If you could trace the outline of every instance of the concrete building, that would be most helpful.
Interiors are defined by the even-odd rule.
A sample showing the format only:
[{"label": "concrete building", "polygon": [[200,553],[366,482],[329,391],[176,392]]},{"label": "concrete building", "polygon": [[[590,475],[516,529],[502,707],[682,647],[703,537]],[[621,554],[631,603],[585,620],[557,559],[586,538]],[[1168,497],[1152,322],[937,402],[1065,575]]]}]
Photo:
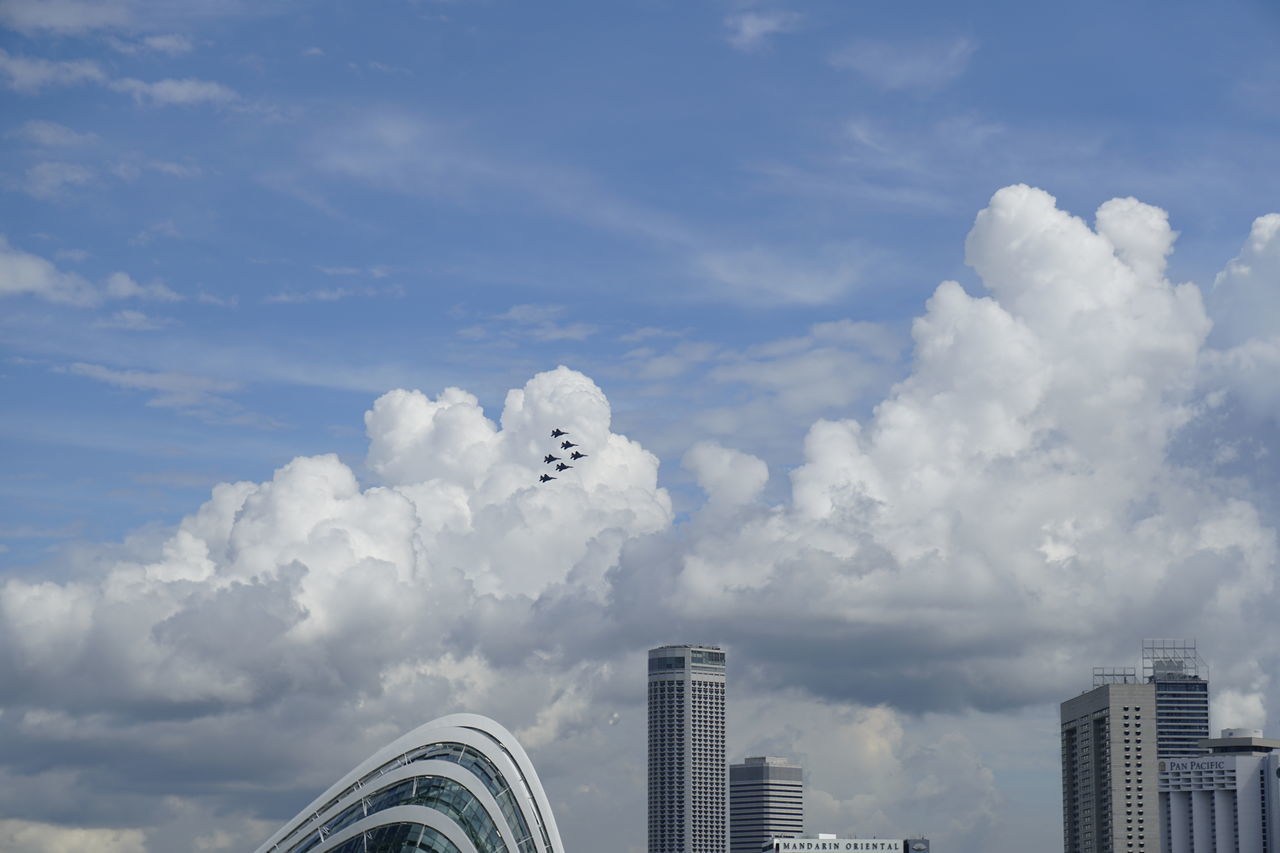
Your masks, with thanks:
[{"label": "concrete building", "polygon": [[1260,730],[1226,729],[1218,739],[1207,739],[1200,745],[1208,754],[1164,759],[1158,765],[1159,795],[1163,853],[1280,853],[1280,755],[1280,740],[1262,738]]},{"label": "concrete building", "polygon": [[454,714],[426,724],[393,741],[360,764],[299,812],[260,847],[257,853],[366,853],[370,851],[411,850],[429,853],[565,853],[549,803],[527,754],[509,731],[488,718],[472,714]]},{"label": "concrete building", "polygon": [[731,853],[760,853],[771,839],[803,835],[803,769],[781,757],[747,757],[742,763],[731,765],[729,769],[729,817]]},{"label": "concrete building", "polygon": [[1135,670],[1095,670],[1093,690],[1062,703],[1060,711],[1062,755],[1064,853],[1129,853],[1160,850],[1156,761],[1156,687],[1153,682],[1138,683]]},{"label": "concrete building", "polygon": [[727,771],[725,747],[725,653],[717,646],[671,645],[649,650],[648,665],[648,853],[726,853],[728,846],[727,805]]},{"label": "concrete building", "polygon": [[1148,639],[1143,642],[1144,679],[1156,686],[1157,758],[1164,758],[1201,755],[1205,753],[1204,741],[1210,737],[1208,667],[1198,655],[1195,640],[1171,639]]}]

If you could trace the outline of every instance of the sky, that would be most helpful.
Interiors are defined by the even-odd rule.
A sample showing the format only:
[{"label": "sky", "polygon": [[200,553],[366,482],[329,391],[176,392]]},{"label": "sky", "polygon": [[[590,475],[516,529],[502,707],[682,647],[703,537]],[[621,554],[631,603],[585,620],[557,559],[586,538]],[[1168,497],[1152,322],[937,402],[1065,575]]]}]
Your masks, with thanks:
[{"label": "sky", "polygon": [[[376,748],[439,714],[483,712],[515,731],[539,768],[568,850],[644,850],[644,651],[664,643],[720,643],[728,652],[728,756],[785,755],[804,764],[809,831],[930,838],[955,853],[1058,849],[1061,825],[1057,704],[1089,687],[1091,667],[1137,665],[1144,637],[1194,637],[1212,672],[1213,725],[1276,729],[1280,370],[1280,8],[1268,0],[1048,3],[398,0],[374,3],[279,0],[0,0],[0,848],[18,853],[247,851]],[[565,428],[589,457],[541,485],[553,427]]]}]

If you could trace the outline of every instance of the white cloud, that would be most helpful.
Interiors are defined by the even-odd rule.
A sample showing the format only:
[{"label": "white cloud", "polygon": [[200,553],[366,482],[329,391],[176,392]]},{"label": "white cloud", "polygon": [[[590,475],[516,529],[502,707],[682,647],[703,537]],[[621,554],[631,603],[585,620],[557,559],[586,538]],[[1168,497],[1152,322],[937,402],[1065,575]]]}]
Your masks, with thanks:
[{"label": "white cloud", "polygon": [[174,321],[170,318],[157,318],[133,309],[126,309],[117,312],[110,317],[101,319],[95,322],[96,327],[130,331],[151,331],[161,329],[173,325]]},{"label": "white cloud", "polygon": [[703,441],[692,446],[684,456],[683,465],[693,473],[699,485],[707,495],[710,506],[715,508],[745,504],[756,499],[767,483],[768,477],[767,465],[761,460],[749,454],[721,446],[715,442]]},{"label": "white cloud", "polygon": [[25,94],[32,94],[48,87],[73,85],[86,82],[102,83],[107,77],[96,63],[87,60],[69,61],[57,61],[15,56],[0,48],[0,73],[7,88]]},{"label": "white cloud", "polygon": [[104,28],[113,28],[128,25],[132,20],[132,3],[119,0],[5,0],[0,5],[0,24],[27,34],[46,32],[76,34]]},{"label": "white cloud", "polygon": [[69,61],[54,61],[14,56],[0,49],[0,75],[6,88],[25,94],[34,94],[45,88],[67,86],[82,83],[94,83],[106,86],[110,90],[129,95],[139,104],[162,105],[230,104],[239,101],[239,94],[229,87],[216,82],[192,78],[178,79],[165,79],[149,82],[131,78],[109,78],[96,63],[87,60]]},{"label": "white cloud", "polygon": [[321,288],[302,291],[282,291],[266,296],[263,301],[270,304],[300,304],[318,302],[334,302],[356,297],[371,298],[385,296],[400,297],[404,295],[404,287],[397,285],[381,287],[365,287]]},{"label": "white cloud", "polygon": [[80,133],[58,123],[44,120],[28,120],[18,128],[5,135],[42,147],[74,147],[88,144],[96,140],[97,136],[91,133]]},{"label": "white cloud", "polygon": [[881,88],[892,91],[903,90],[931,91],[942,88],[964,72],[977,46],[973,40],[966,37],[958,37],[950,40],[926,40],[911,42],[857,41],[832,56],[830,60],[832,66],[854,70]]},{"label": "white cloud", "polygon": [[239,97],[235,91],[220,83],[192,78],[180,79],[168,79],[152,82],[146,82],[130,78],[122,78],[111,81],[108,85],[113,90],[131,95],[137,102],[159,105],[225,104],[235,102]]},{"label": "white cloud", "polygon": [[136,829],[71,828],[33,821],[14,819],[0,820],[0,847],[8,853],[83,853],[90,850],[96,853],[148,853],[144,832]]},{"label": "white cloud", "polygon": [[108,298],[117,299],[126,299],[131,298],[169,302],[181,301],[183,297],[160,282],[154,282],[144,285],[140,284],[127,274],[118,271],[109,276],[104,283],[104,292]]},{"label": "white cloud", "polygon": [[60,272],[50,261],[12,247],[4,237],[0,235],[0,295],[9,296],[28,294],[53,302],[84,306],[96,304],[101,299],[95,288],[86,280],[77,274]]},{"label": "white cloud", "polygon": [[[253,782],[248,792],[200,795],[230,814],[248,816],[266,787],[288,789],[301,803],[373,749],[431,714],[461,706],[492,714],[530,737],[563,825],[642,838],[641,818],[618,831],[617,803],[643,801],[643,648],[696,636],[723,642],[733,655],[738,741],[754,751],[794,753],[811,769],[810,815],[837,830],[901,831],[904,818],[928,815],[927,832],[952,849],[982,850],[1005,816],[985,752],[1010,726],[1048,730],[1039,752],[1055,761],[1053,702],[1088,682],[1088,669],[1175,627],[1213,657],[1254,664],[1214,666],[1220,709],[1258,720],[1277,699],[1271,681],[1280,639],[1272,611],[1278,553],[1274,523],[1245,485],[1180,465],[1169,449],[1207,403],[1201,364],[1210,325],[1196,286],[1171,284],[1162,273],[1175,236],[1163,211],[1126,199],[1102,205],[1094,227],[1060,209],[1048,193],[1020,185],[1000,190],[976,219],[964,249],[984,291],[942,282],[914,324],[911,367],[862,420],[837,415],[811,424],[787,494],[771,505],[760,499],[768,473],[761,460],[717,444],[691,448],[685,460],[711,499],[677,526],[655,456],[613,429],[610,402],[590,378],[561,367],[508,392],[496,423],[465,390],[387,392],[366,413],[366,483],[336,455],[295,458],[263,483],[225,483],[173,529],[149,529],[116,546],[60,556],[54,579],[8,577],[0,589],[0,703],[8,708],[0,734],[7,791],[63,791],[64,814],[79,817],[86,788],[113,790],[113,814],[152,814],[156,781],[166,772]],[[743,356],[765,364],[835,345],[896,359],[894,336],[874,326],[831,321]],[[164,395],[201,387],[194,378],[77,364],[75,371],[119,387]],[[552,427],[565,428],[590,456],[549,484],[537,484]],[[22,756],[53,750],[76,757],[61,778],[20,764]],[[134,760],[117,765],[80,745],[106,743]],[[546,310],[525,305],[510,319],[542,323]]]},{"label": "white cloud", "polygon": [[830,302],[846,295],[862,282],[869,259],[868,254],[853,247],[832,247],[814,257],[797,257],[762,248],[705,251],[695,258],[696,271],[714,283],[714,288],[735,301],[750,304],[787,304],[816,305]]},{"label": "white cloud", "polygon": [[772,36],[794,31],[800,25],[801,17],[794,12],[780,11],[746,11],[728,16],[724,22],[727,32],[726,38],[730,45],[741,51],[754,51],[762,48]]},{"label": "white cloud", "polygon": [[42,162],[33,165],[25,170],[21,184],[23,191],[35,198],[46,200],[58,199],[65,195],[68,189],[87,185],[93,182],[95,176],[91,169],[78,164],[61,162]]},{"label": "white cloud", "polygon": [[191,51],[194,47],[188,37],[178,34],[160,34],[144,37],[141,42],[152,50],[172,56],[182,55]]}]

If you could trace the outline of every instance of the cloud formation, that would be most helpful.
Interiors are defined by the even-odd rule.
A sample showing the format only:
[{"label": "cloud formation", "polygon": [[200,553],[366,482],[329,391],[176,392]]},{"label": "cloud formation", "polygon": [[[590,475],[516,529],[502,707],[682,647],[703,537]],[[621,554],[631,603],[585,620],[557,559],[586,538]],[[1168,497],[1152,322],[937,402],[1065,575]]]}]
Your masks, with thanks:
[{"label": "cloud formation", "polygon": [[[943,281],[913,324],[911,368],[864,420],[833,416],[811,424],[786,494],[768,504],[766,463],[725,443],[697,443],[683,458],[709,500],[678,524],[652,452],[614,430],[609,399],[588,376],[560,366],[507,393],[497,421],[464,389],[388,391],[364,415],[369,448],[362,465],[330,455],[295,458],[265,482],[225,483],[172,530],[145,530],[121,545],[69,553],[53,578],[9,578],[0,587],[0,724],[2,791],[64,791],[28,820],[96,821],[70,810],[81,792],[110,779],[112,811],[126,824],[155,808],[150,784],[175,772],[204,781],[177,799],[248,820],[281,817],[374,747],[432,714],[465,708],[495,714],[526,735],[566,826],[604,831],[603,804],[642,803],[642,650],[655,642],[712,639],[729,647],[736,695],[734,750],[796,753],[808,763],[814,818],[869,834],[901,831],[907,818],[930,815],[924,830],[958,848],[981,849],[1001,806],[974,731],[959,724],[974,709],[1008,716],[1064,698],[1093,665],[1131,656],[1141,636],[1195,635],[1213,660],[1219,713],[1266,722],[1278,632],[1269,609],[1278,558],[1274,527],[1240,483],[1177,460],[1174,441],[1213,409],[1214,388],[1205,388],[1211,321],[1195,285],[1169,283],[1164,272],[1176,238],[1163,211],[1129,198],[1103,203],[1092,225],[1060,209],[1050,194],[1020,184],[998,191],[973,223],[964,251],[985,292]],[[882,328],[845,322],[817,325],[806,338],[752,356],[757,362],[839,344],[890,358],[897,344]],[[189,378],[78,365],[81,375],[164,396],[191,387]],[[549,484],[537,483],[552,427],[565,428],[590,456]],[[1273,243],[1265,216],[1230,275],[1263,269]],[[38,262],[29,277],[51,291],[75,287]],[[12,819],[32,803],[10,798],[0,809]],[[820,386],[835,388],[837,371],[822,367]],[[284,790],[282,797],[258,811],[263,793]]]},{"label": "cloud formation", "polygon": [[978,45],[966,36],[947,40],[925,40],[914,42],[892,42],[865,40],[854,42],[831,57],[830,62],[834,67],[851,69],[881,88],[889,91],[910,90],[929,91],[941,88],[961,75],[965,70]]}]

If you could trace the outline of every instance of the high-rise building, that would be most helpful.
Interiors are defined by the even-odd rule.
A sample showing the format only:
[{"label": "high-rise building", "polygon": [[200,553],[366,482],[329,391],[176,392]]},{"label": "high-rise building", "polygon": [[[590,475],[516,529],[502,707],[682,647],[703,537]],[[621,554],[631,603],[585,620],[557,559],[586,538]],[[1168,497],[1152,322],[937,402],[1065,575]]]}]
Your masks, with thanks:
[{"label": "high-rise building", "polygon": [[1217,853],[1224,851],[1247,853],[1280,853],[1280,757],[1280,740],[1263,739],[1261,730],[1225,729],[1221,737],[1204,741],[1209,754],[1159,760],[1159,793],[1164,853]]},{"label": "high-rise building", "polygon": [[763,756],[746,758],[742,763],[729,766],[729,817],[731,853],[759,853],[771,839],[797,837],[803,833],[803,772],[801,767],[781,758]]},{"label": "high-rise building", "polygon": [[1210,736],[1208,666],[1198,657],[1195,640],[1169,639],[1149,639],[1143,641],[1143,664],[1145,681],[1155,684],[1158,758],[1204,755],[1203,742]]},{"label": "high-rise building", "polygon": [[1122,670],[1095,670],[1093,689],[1061,704],[1064,853],[1154,853],[1160,849],[1156,761],[1156,708],[1155,683],[1139,683],[1134,668]]},{"label": "high-rise building", "polygon": [[725,653],[718,646],[672,645],[649,650],[648,665],[648,853],[727,853],[727,773],[725,746]]}]

